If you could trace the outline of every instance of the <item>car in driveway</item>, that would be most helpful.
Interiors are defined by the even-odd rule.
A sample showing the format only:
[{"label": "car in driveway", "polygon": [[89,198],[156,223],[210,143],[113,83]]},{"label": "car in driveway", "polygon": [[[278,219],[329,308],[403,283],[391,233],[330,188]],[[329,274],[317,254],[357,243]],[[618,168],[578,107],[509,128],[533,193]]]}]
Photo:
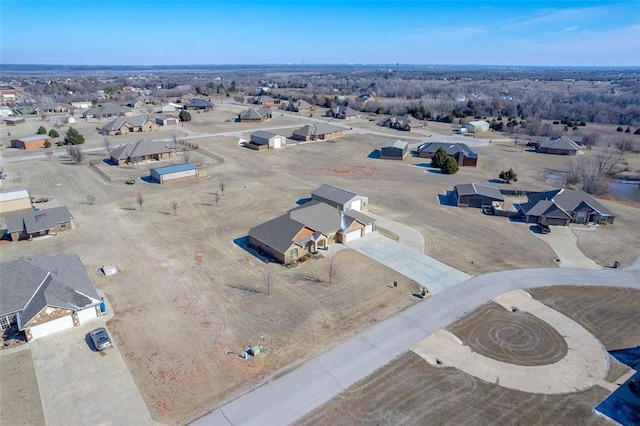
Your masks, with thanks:
[{"label": "car in driveway", "polygon": [[97,351],[101,351],[113,345],[112,344],[111,340],[105,328],[102,327],[97,329],[90,332],[89,334],[95,347]]},{"label": "car in driveway", "polygon": [[549,225],[540,223],[539,225],[538,223],[538,229],[541,234],[546,234],[550,233],[550,229]]}]

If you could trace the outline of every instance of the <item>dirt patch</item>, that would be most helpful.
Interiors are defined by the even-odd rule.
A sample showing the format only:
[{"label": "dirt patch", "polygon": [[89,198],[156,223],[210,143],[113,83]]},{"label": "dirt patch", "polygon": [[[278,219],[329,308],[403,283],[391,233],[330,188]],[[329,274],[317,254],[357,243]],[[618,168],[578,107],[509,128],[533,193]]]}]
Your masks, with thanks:
[{"label": "dirt patch", "polygon": [[597,386],[580,393],[553,396],[526,393],[491,384],[453,368],[437,368],[430,365],[413,352],[408,352],[388,366],[350,388],[339,396],[310,413],[294,424],[301,425],[350,425],[393,424],[414,425],[437,424],[474,425],[484,424],[499,425],[512,425],[516,424],[539,425],[557,424],[560,418],[564,424],[599,425],[609,425],[607,421],[593,413],[593,407],[610,393],[604,389]]},{"label": "dirt patch", "polygon": [[30,351],[24,349],[13,353],[0,355],[0,382],[2,389],[2,395],[0,399],[0,425],[41,425],[45,423],[36,376]]},{"label": "dirt patch", "polygon": [[[511,425],[516,424],[539,425],[556,424],[609,425],[607,420],[595,414],[593,408],[610,393],[597,385],[583,392],[560,395],[531,394],[501,387],[472,376],[454,368],[437,368],[430,365],[413,352],[408,352],[299,420],[296,424],[304,425],[401,424],[417,425],[428,424],[458,424],[467,425],[486,424]],[[547,287],[527,290],[537,299],[575,320],[601,339],[608,350],[635,346],[640,339],[640,291],[627,289],[579,287]],[[469,329],[461,326],[476,321],[481,324],[474,328],[478,335],[469,334],[466,340],[482,342],[491,332],[490,324],[497,322],[491,309],[486,316],[491,304],[479,308],[450,327]],[[614,360],[607,380],[614,381],[627,369]]]},{"label": "dirt patch", "polygon": [[568,286],[566,287],[544,287],[527,290],[533,297],[577,322],[599,339],[609,351],[628,348],[637,346],[640,338],[640,291],[622,288]]},{"label": "dirt patch", "polygon": [[566,356],[568,348],[564,338],[550,325],[535,316],[525,312],[510,312],[495,302],[490,302],[447,327],[447,330],[455,335],[474,351],[489,358],[516,365],[528,366],[545,365],[555,363]]}]

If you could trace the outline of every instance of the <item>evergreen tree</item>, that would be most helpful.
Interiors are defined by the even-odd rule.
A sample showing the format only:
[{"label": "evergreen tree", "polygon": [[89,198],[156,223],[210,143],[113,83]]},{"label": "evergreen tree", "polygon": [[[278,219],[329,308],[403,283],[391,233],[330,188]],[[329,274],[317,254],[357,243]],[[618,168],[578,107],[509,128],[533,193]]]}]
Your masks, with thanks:
[{"label": "evergreen tree", "polygon": [[77,131],[74,127],[70,127],[66,132],[64,140],[66,144],[73,145],[77,145],[85,143],[84,136]]}]

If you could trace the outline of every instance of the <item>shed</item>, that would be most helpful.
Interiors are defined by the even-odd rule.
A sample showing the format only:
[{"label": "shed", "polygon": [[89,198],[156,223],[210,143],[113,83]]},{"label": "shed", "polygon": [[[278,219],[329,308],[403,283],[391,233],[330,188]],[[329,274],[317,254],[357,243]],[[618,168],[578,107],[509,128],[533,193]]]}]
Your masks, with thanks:
[{"label": "shed", "polygon": [[16,126],[21,125],[26,123],[26,121],[24,118],[20,117],[16,117],[12,118],[6,118],[5,120],[5,124],[6,122],[7,126]]},{"label": "shed", "polygon": [[27,149],[44,148],[46,142],[52,143],[51,137],[40,135],[33,136],[15,139],[11,140],[11,146],[14,148],[23,149]]},{"label": "shed", "polygon": [[0,216],[8,213],[32,210],[32,205],[29,193],[26,188],[16,188],[7,190],[0,191]]},{"label": "shed", "polygon": [[484,206],[493,206],[495,204],[502,206],[504,202],[504,198],[502,194],[498,189],[488,186],[471,183],[467,183],[454,186],[454,191],[456,195],[457,205],[467,207],[475,207],[480,208]]},{"label": "shed", "polygon": [[283,148],[286,144],[286,138],[277,134],[265,131],[257,131],[253,133],[252,132],[250,141],[247,146],[252,149],[258,150]]},{"label": "shed", "polygon": [[180,123],[179,122],[178,118],[168,115],[162,114],[158,116],[157,116],[155,120],[157,125],[164,126],[176,126]]},{"label": "shed", "polygon": [[194,164],[190,163],[183,163],[179,164],[150,169],[150,178],[162,184],[190,179],[196,179],[198,176],[198,170]]},{"label": "shed", "polygon": [[114,275],[118,273],[117,267],[115,265],[111,264],[109,265],[105,265],[101,267],[101,271],[103,272],[105,276],[109,276]]},{"label": "shed", "polygon": [[475,121],[471,121],[464,124],[463,123],[463,128],[467,130],[468,132],[473,133],[484,131],[489,131],[490,127],[490,123],[486,121],[482,120],[479,120]]},{"label": "shed", "polygon": [[393,141],[389,141],[381,147],[381,154],[380,158],[385,159],[404,160],[408,153],[408,142],[401,140],[397,140]]}]

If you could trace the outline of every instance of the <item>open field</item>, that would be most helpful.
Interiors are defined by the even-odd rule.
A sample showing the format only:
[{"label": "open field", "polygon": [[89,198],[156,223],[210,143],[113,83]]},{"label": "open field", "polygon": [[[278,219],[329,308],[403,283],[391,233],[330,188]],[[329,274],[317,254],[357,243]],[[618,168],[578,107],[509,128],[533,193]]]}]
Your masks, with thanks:
[{"label": "open field", "polygon": [[[296,269],[264,264],[233,243],[252,227],[285,212],[324,182],[369,195],[371,212],[416,228],[425,238],[425,253],[471,275],[514,268],[551,267],[555,255],[548,245],[531,233],[528,225],[481,214],[480,210],[440,206],[437,197],[458,183],[485,182],[511,166],[518,172],[518,188],[550,189],[549,175],[563,169],[566,158],[532,153],[498,140],[478,149],[481,157],[478,169],[463,168],[456,175],[446,176],[430,168],[424,159],[410,158],[403,162],[387,161],[367,157],[390,137],[347,130],[345,137],[335,141],[291,145],[287,149],[258,152],[238,146],[238,138],[257,128],[285,129],[304,124],[299,118],[283,115],[265,123],[252,125],[224,122],[238,114],[220,107],[210,113],[198,114],[180,130],[191,135],[233,131],[233,135],[201,137],[192,142],[224,158],[223,162],[195,153],[195,159],[207,174],[206,178],[167,185],[149,184],[139,180],[131,187],[118,180],[109,183],[87,165],[71,165],[62,160],[7,163],[4,167],[10,178],[3,185],[28,187],[33,197],[50,197],[69,207],[78,228],[57,237],[22,243],[2,242],[1,258],[6,261],[20,256],[78,252],[96,286],[103,291],[116,311],[110,329],[155,420],[172,424],[184,424],[274,375],[332,347],[416,302],[417,284],[349,249],[337,252],[341,272],[334,283],[326,284],[325,259],[309,260]],[[578,236],[579,243],[595,246],[602,239],[609,251],[594,260],[609,263],[616,257],[625,265],[640,256],[640,244],[607,243],[611,231],[628,242],[640,241],[640,231],[633,221],[639,209],[610,201],[602,202],[620,215],[615,224]],[[252,365],[227,352],[237,352],[260,341],[270,349]],[[117,168],[99,165],[122,178],[134,179],[148,174],[149,165]],[[260,275],[266,266],[275,272],[279,278],[268,297]],[[112,262],[122,271],[113,277],[103,277],[96,269]],[[403,133],[379,128],[373,123],[352,123],[359,126],[401,138]],[[87,147],[102,147],[102,135],[88,137]],[[88,160],[99,161],[106,153],[91,153]],[[387,285],[395,280],[402,291],[389,290]],[[96,196],[92,206],[85,202],[87,194]],[[144,197],[142,208],[135,199],[139,191]],[[171,201],[178,202],[177,215],[172,214]],[[158,132],[143,136],[157,138]],[[194,260],[201,253],[203,262]]]},{"label": "open field", "polygon": [[[610,423],[593,412],[593,407],[609,394],[603,387],[595,386],[585,391],[571,394],[555,395],[532,394],[505,388],[479,379],[454,368],[437,368],[430,365],[413,352],[409,352],[299,420],[299,425],[395,424],[462,424],[466,425],[485,424],[530,424],[534,425],[563,424],[605,425]],[[640,301],[640,292],[626,289],[570,287],[546,287],[529,290],[534,297],[563,313],[584,326],[603,342],[608,350],[637,345],[640,338],[640,312],[636,309]],[[614,361],[607,380],[614,381],[628,369]],[[484,305],[457,322],[469,325],[490,305]],[[488,326],[497,319],[491,314],[480,321]],[[484,332],[485,336],[473,336],[481,340],[488,337],[489,328],[477,332]]]}]

